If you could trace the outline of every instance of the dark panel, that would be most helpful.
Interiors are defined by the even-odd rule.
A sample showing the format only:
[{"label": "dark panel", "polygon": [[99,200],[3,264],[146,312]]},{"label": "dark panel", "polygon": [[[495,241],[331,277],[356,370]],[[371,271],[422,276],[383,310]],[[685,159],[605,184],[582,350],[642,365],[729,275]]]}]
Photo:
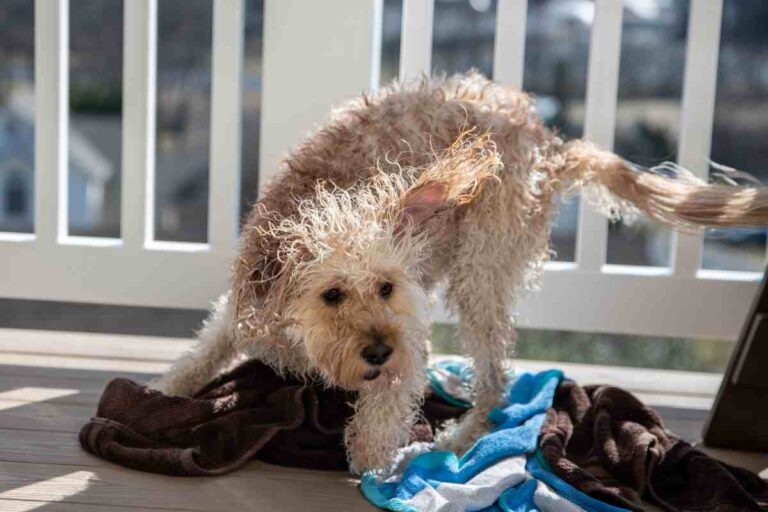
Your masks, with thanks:
[{"label": "dark panel", "polygon": [[768,365],[768,312],[756,315],[746,341],[745,348],[735,371],[733,381],[738,386],[756,387],[768,389],[768,378],[766,378],[766,365]]},{"label": "dark panel", "polygon": [[190,337],[199,328],[206,315],[206,311],[181,309],[137,307],[44,301],[0,299],[0,328],[7,328],[49,330],[178,337]]},{"label": "dark panel", "polygon": [[728,383],[724,392],[712,413],[704,437],[705,445],[753,451],[768,451],[768,395],[764,389],[738,387]]},{"label": "dark panel", "polygon": [[768,451],[768,274],[764,279],[758,295],[755,299],[727,369],[712,412],[705,427],[704,434],[705,444],[711,446],[756,451]]}]

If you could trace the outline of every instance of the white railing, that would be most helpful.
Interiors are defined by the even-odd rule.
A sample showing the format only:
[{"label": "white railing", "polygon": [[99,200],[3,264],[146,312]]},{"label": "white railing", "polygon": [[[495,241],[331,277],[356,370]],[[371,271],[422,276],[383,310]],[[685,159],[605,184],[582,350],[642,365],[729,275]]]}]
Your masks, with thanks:
[{"label": "white railing", "polygon": [[[237,222],[241,135],[241,84],[243,41],[243,0],[214,0],[214,11],[208,244],[156,242],[153,235],[156,33],[156,0],[125,1],[124,82],[121,239],[70,237],[67,233],[66,159],[68,124],[68,0],[36,0],[36,183],[34,235],[1,234],[0,242],[0,295],[5,297],[202,309],[225,288],[229,261],[233,254]],[[542,291],[526,299],[519,309],[522,325],[542,328],[735,339],[760,276],[753,273],[701,271],[702,237],[676,236],[671,268],[606,265],[607,221],[582,204],[575,263],[551,263],[547,268]],[[281,156],[313,126],[327,119],[331,105],[378,85],[382,0],[265,0],[260,183],[267,181]],[[680,163],[702,176],[707,174],[714,105],[722,0],[691,0],[682,112],[682,130],[679,148]],[[608,149],[613,144],[623,7],[617,0],[597,0],[590,50],[585,135]],[[495,66],[497,81],[517,86],[522,84],[527,0],[498,0]],[[404,0],[400,76],[409,77],[430,71],[433,0]],[[437,319],[446,320],[448,315],[438,306]]]}]

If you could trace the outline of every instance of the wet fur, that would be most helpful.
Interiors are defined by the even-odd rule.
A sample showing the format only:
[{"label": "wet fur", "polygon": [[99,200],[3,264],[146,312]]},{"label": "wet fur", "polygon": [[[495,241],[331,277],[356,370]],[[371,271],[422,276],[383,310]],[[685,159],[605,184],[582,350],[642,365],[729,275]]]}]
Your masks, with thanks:
[{"label": "wet fur", "polygon": [[[549,238],[555,195],[583,190],[610,217],[636,210],[681,229],[695,229],[700,225],[765,225],[768,218],[768,195],[762,188],[710,185],[677,168],[671,178],[660,170],[641,170],[584,140],[564,143],[534,114],[528,95],[490,82],[475,72],[449,79],[390,86],[376,95],[356,99],[335,112],[332,121],[301,144],[283,161],[274,180],[268,184],[245,224],[232,274],[231,291],[219,301],[199,337],[199,345],[156,384],[168,393],[191,394],[239,353],[264,360],[278,370],[358,391],[360,396],[345,435],[353,471],[385,467],[394,449],[407,442],[426,380],[430,293],[437,282],[446,281],[447,303],[460,317],[461,338],[477,374],[474,409],[463,421],[439,435],[441,446],[461,451],[486,430],[487,412],[499,402],[505,383],[505,362],[514,352],[516,336],[511,311],[521,291],[536,285],[544,262],[550,257]],[[395,351],[373,383],[364,378],[370,367],[359,358],[373,331],[382,334]],[[325,289],[337,286],[345,291],[345,303],[333,308],[319,298]],[[376,294],[381,281],[393,282],[394,294],[385,300]]]}]

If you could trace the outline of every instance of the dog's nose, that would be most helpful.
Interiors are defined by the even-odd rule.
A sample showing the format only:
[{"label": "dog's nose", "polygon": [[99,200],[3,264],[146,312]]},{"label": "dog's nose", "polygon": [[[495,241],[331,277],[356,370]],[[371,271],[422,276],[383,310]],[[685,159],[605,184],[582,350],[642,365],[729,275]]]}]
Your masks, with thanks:
[{"label": "dog's nose", "polygon": [[376,366],[383,365],[387,360],[393,351],[393,349],[384,343],[380,342],[376,342],[363,349],[361,355],[364,360],[370,364]]}]

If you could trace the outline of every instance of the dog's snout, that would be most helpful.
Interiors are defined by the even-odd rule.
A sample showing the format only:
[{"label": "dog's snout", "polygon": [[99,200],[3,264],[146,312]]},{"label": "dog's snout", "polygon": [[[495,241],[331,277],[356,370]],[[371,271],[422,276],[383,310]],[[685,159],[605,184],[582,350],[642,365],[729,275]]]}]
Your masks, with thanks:
[{"label": "dog's snout", "polygon": [[377,330],[373,330],[370,334],[370,340],[371,340],[373,344],[385,344],[385,339],[383,335]]},{"label": "dog's snout", "polygon": [[368,363],[376,366],[383,365],[387,360],[393,351],[393,349],[382,341],[378,340],[364,348],[361,354],[362,358]]}]

